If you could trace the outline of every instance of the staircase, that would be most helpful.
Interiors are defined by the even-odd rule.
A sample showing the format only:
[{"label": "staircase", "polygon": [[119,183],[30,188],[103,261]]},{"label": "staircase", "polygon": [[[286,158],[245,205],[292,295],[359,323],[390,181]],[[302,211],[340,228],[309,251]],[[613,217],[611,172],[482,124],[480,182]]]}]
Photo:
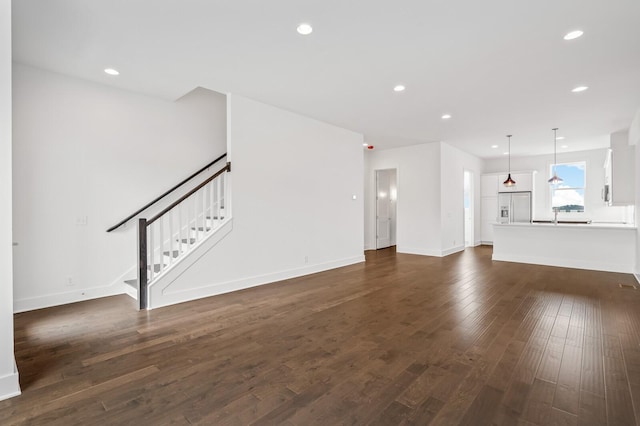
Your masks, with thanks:
[{"label": "staircase", "polygon": [[[173,241],[169,241],[168,245],[176,247],[167,249],[167,244],[162,249],[162,257],[158,254],[161,249],[158,244],[154,250],[154,260],[150,260],[150,251],[148,251],[148,259],[146,268],[147,282],[147,286],[156,281],[169,272],[169,268],[173,267],[188,254],[215,232],[225,223],[225,207],[220,206],[220,216],[205,216],[205,226],[191,226],[188,232],[179,232],[173,233]],[[135,299],[138,299],[138,277],[132,277],[123,281],[127,285],[126,292]],[[150,248],[150,242],[148,238],[147,243]]]},{"label": "staircase", "polygon": [[[148,309],[148,289],[175,269],[208,240],[226,227],[231,218],[229,200],[228,175],[231,170],[231,164],[227,162],[225,166],[150,219],[138,218],[138,249],[137,276],[124,280],[126,293],[138,300],[139,309]],[[199,173],[199,171],[143,208],[145,209]],[[139,211],[112,229],[109,232],[135,216]]]}]

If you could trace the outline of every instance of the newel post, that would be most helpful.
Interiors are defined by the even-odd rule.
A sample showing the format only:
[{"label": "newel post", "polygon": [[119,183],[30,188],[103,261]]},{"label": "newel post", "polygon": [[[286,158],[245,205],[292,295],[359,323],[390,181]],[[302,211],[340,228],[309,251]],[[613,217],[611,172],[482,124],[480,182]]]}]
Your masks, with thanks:
[{"label": "newel post", "polygon": [[137,246],[138,248],[137,252],[138,256],[138,295],[139,309],[143,310],[147,308],[147,220],[143,218],[138,220],[138,239]]}]

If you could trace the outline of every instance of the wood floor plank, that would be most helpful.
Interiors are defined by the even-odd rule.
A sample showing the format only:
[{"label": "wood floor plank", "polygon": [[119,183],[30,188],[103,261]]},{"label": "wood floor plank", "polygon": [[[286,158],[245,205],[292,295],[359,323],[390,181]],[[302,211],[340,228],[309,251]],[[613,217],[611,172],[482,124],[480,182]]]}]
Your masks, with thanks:
[{"label": "wood floor plank", "polygon": [[[612,425],[625,424],[635,424],[636,422],[630,390],[623,359],[610,356],[604,356],[605,380],[605,391],[607,411],[607,422]],[[613,339],[610,339],[609,353],[613,354],[617,352],[613,347]]]},{"label": "wood floor plank", "polygon": [[580,394],[579,410],[578,415],[578,424],[588,426],[601,426],[607,424],[606,408],[606,404],[604,395],[598,395],[585,391],[581,391]]},{"label": "wood floor plank", "polygon": [[554,396],[553,407],[557,408],[566,412],[576,415],[578,414],[579,393],[580,385],[580,376],[582,360],[582,348],[570,345],[568,341],[565,346],[558,378],[556,391]]},{"label": "wood floor plank", "polygon": [[618,284],[636,282],[631,275],[491,261],[491,247],[476,247],[443,258],[398,254],[392,249],[367,252],[365,263],[146,312],[138,312],[129,296],[111,297],[15,315],[15,353],[23,392],[22,396],[0,402],[0,425],[136,424],[277,425],[377,424],[428,425],[484,424],[536,426],[559,424],[636,424],[640,411],[640,292],[622,290]]}]

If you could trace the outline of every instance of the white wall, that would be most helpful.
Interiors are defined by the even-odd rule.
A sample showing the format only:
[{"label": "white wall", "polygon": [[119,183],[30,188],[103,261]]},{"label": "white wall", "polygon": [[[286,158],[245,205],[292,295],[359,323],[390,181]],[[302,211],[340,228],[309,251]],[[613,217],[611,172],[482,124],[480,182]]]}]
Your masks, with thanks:
[{"label": "white wall", "polygon": [[[397,245],[397,216],[396,201],[394,197],[393,203],[390,210],[390,220],[391,224],[390,229],[390,235],[391,245],[393,246]],[[397,195],[397,172],[395,173],[390,173],[390,192]]]},{"label": "white wall", "polygon": [[[20,245],[14,250],[15,310],[21,311],[119,293],[122,289],[122,278],[136,277],[132,269],[136,263],[135,220],[125,229],[109,233],[104,231],[226,150],[226,96],[200,88],[175,102],[168,102],[14,63],[13,102],[14,141],[13,164],[13,187],[14,239]],[[87,225],[77,225],[78,218],[87,217]]]},{"label": "white wall", "polygon": [[375,170],[397,169],[397,201],[396,205],[397,229],[397,252],[431,255],[441,255],[440,202],[440,143],[431,143],[387,150],[369,151],[365,153],[365,249],[375,249]]},{"label": "white wall", "polygon": [[480,219],[480,204],[479,184],[482,167],[481,160],[447,144],[439,142],[392,149],[366,152],[365,160],[365,249],[375,249],[375,170],[394,168],[398,170],[397,213],[397,252],[439,256],[445,255],[464,249],[464,169],[473,172],[474,179],[475,231],[476,235],[475,240],[479,241]]},{"label": "white wall", "polygon": [[[625,207],[606,206],[601,197],[601,192],[604,182],[604,164],[606,153],[606,149],[593,150],[563,153],[557,153],[557,163],[567,162],[586,161],[587,165],[586,176],[585,213],[560,213],[558,218],[583,219],[590,219],[594,221],[609,222],[624,222],[633,220],[629,216],[629,209]],[[539,156],[523,157],[511,157],[511,171],[527,171],[536,170],[534,195],[535,203],[534,219],[544,220],[553,218],[550,188],[548,182],[550,166],[553,162],[553,154]],[[507,172],[507,158],[501,158],[485,160],[484,165],[484,173]]]},{"label": "white wall", "polygon": [[[636,225],[640,223],[640,110],[638,110],[630,127],[629,134],[629,144],[635,146],[635,169],[636,171],[635,176],[636,180],[635,184],[636,194],[635,201],[636,199],[635,212],[636,217],[635,221]],[[638,232],[636,240],[637,244],[636,249],[636,266],[635,270],[636,274],[636,278],[640,281],[640,226],[637,232]]]},{"label": "white wall", "polygon": [[480,203],[481,199],[479,191],[481,174],[483,165],[482,160],[474,156],[449,145],[441,142],[441,202],[442,250],[446,254],[464,249],[464,170],[468,171],[473,175],[474,229],[474,244],[479,245],[480,239],[481,219],[480,215],[481,207]]},{"label": "white wall", "polygon": [[230,176],[232,191],[233,230],[189,269],[163,289],[153,289],[164,293],[163,303],[173,303],[222,293],[363,261],[363,170],[362,135],[232,94],[229,103],[229,150],[232,169]]},{"label": "white wall", "polygon": [[11,0],[0,0],[0,400],[14,396],[20,393],[17,370],[15,371],[13,329],[13,292],[12,259],[12,163],[11,157],[12,139],[11,80],[12,76],[11,61]]}]

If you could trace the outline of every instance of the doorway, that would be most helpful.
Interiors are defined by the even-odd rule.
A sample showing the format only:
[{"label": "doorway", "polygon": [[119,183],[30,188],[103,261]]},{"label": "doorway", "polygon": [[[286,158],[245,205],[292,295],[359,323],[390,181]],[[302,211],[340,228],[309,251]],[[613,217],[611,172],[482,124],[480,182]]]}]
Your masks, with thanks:
[{"label": "doorway", "polygon": [[397,173],[396,169],[375,170],[376,188],[376,249],[388,248],[396,245],[396,228],[397,230],[396,217],[397,183]]},{"label": "doorway", "polygon": [[474,231],[474,209],[473,184],[474,186],[473,177],[473,173],[467,170],[464,170],[464,235],[465,247],[471,247],[475,246]]}]

